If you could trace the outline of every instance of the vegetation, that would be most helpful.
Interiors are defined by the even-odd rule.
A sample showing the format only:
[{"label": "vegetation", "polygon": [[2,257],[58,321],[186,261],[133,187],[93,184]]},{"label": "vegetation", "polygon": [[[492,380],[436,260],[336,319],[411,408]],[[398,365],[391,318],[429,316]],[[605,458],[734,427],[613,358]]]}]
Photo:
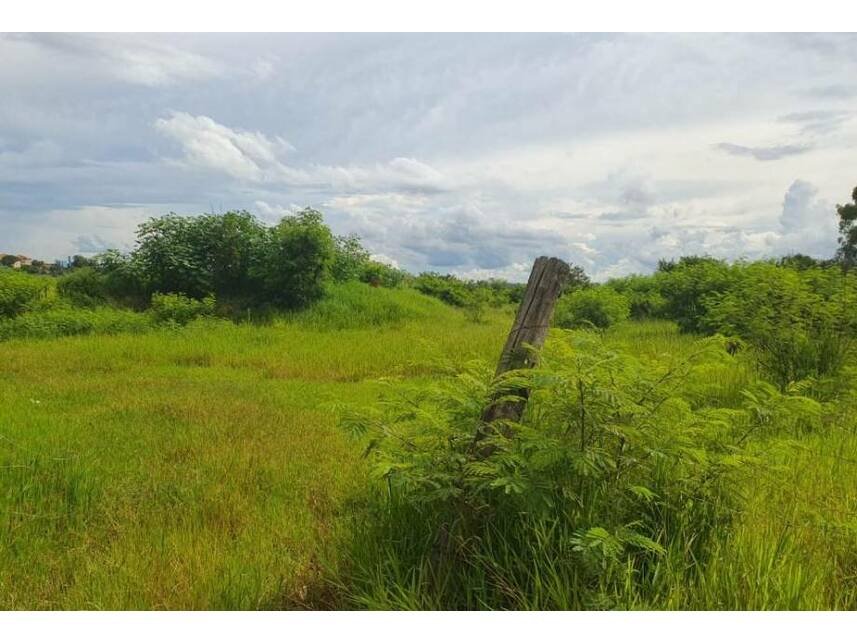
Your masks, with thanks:
[{"label": "vegetation", "polygon": [[585,327],[604,328],[628,319],[630,314],[630,303],[624,295],[609,287],[594,287],[571,291],[565,295],[558,301],[554,317],[554,325],[568,329]]},{"label": "vegetation", "polygon": [[[296,607],[468,609],[857,609],[857,582],[854,577],[857,425],[857,364],[852,341],[857,325],[851,251],[854,205],[839,206],[841,251],[830,261],[796,255],[751,263],[692,256],[661,262],[657,271],[592,285],[580,269],[558,303],[551,332],[535,368],[492,375],[524,287],[501,281],[475,281],[431,273],[415,276],[373,260],[356,237],[335,237],[318,212],[308,209],[268,227],[246,212],[154,219],[141,225],[135,250],[82,258],[57,278],[0,267],[0,572],[0,608],[292,608]],[[518,400],[527,391],[522,418],[485,424],[483,411],[492,399]]]},{"label": "vegetation", "polygon": [[44,297],[49,289],[49,283],[42,279],[18,272],[9,268],[0,268],[0,319],[7,317],[12,317],[23,312],[34,306],[40,299]]}]

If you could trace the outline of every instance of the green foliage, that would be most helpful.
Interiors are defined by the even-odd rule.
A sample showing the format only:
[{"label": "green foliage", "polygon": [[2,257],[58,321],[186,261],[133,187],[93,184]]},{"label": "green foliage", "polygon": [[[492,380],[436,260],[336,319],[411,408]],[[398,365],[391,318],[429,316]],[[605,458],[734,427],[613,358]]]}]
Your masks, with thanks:
[{"label": "green foliage", "polygon": [[336,281],[341,282],[361,279],[364,273],[365,268],[370,261],[370,254],[362,245],[358,236],[352,235],[347,236],[339,236],[334,238],[334,256],[331,268],[331,276]]},{"label": "green foliage", "polygon": [[392,266],[376,261],[368,261],[362,265],[359,276],[359,280],[368,284],[374,287],[394,288],[403,284],[408,276],[406,272]]},{"label": "green foliage", "polygon": [[151,323],[148,317],[141,314],[109,307],[93,308],[84,308],[74,307],[67,304],[60,304],[36,311],[24,313],[16,317],[0,321],[0,341],[19,338],[34,339],[46,339],[66,336],[96,334],[137,333],[151,329]]},{"label": "green foliage", "polygon": [[608,286],[598,286],[573,291],[562,296],[557,303],[553,319],[553,324],[558,327],[567,329],[587,327],[605,328],[629,318],[630,306],[628,299]]},{"label": "green foliage", "polygon": [[857,263],[857,187],[855,187],[852,193],[852,203],[837,206],[837,212],[839,219],[839,247],[837,253],[837,258],[846,272]]},{"label": "green foliage", "polygon": [[723,261],[706,257],[683,257],[677,262],[659,262],[659,268],[656,277],[663,301],[664,316],[675,321],[683,332],[702,332],[709,331],[704,322],[707,298],[714,294],[727,291],[734,282],[738,268]]},{"label": "green foliage", "polygon": [[[752,346],[760,364],[768,375],[781,387],[806,378],[833,375],[840,369],[849,352],[851,337],[857,317],[842,297],[854,289],[836,270],[811,268],[802,271],[760,262],[742,267],[728,291],[706,295],[703,299],[706,310],[703,325],[723,334],[740,337]],[[834,282],[839,284],[838,292],[834,290]]]},{"label": "green foliage", "polygon": [[581,266],[571,263],[573,264],[569,264],[570,270],[569,277],[564,288],[564,292],[567,293],[576,290],[590,287],[592,284],[589,277]]},{"label": "green foliage", "polygon": [[515,284],[499,279],[472,281],[463,280],[453,275],[442,275],[435,273],[422,273],[412,280],[412,286],[421,292],[438,299],[450,305],[466,309],[471,317],[478,320],[481,315],[481,311],[487,306],[499,307],[505,305],[520,302],[525,288],[524,284]]},{"label": "green foliage", "polygon": [[442,275],[435,273],[422,273],[413,280],[413,287],[427,295],[434,297],[450,305],[461,307],[465,306],[469,299],[469,290],[465,282],[452,275]]},{"label": "green foliage", "polygon": [[628,299],[630,307],[630,317],[635,320],[657,319],[664,315],[665,300],[661,294],[658,280],[650,276],[631,275],[626,277],[609,279],[606,284],[610,288],[623,295]]},{"label": "green foliage", "polygon": [[185,325],[191,321],[200,317],[214,316],[216,302],[214,296],[210,295],[200,300],[188,297],[178,293],[164,294],[157,293],[152,296],[149,314],[154,322],[161,324]]},{"label": "green foliage", "polygon": [[375,288],[361,282],[348,282],[330,286],[325,296],[307,308],[291,315],[290,319],[304,326],[318,330],[333,330],[388,326],[395,326],[407,321],[426,319],[441,314],[443,305],[437,301],[411,289],[397,289]]},{"label": "green foliage", "polygon": [[93,307],[106,304],[108,300],[108,281],[106,275],[92,267],[80,267],[59,277],[57,281],[57,292],[77,306],[88,307]]},{"label": "green foliage", "polygon": [[148,292],[179,292],[192,297],[201,297],[213,292],[219,295],[233,294],[247,288],[250,284],[249,272],[258,247],[266,236],[266,228],[250,213],[243,211],[216,215],[204,215],[193,217],[184,217],[173,214],[151,219],[139,226],[137,245],[132,258],[144,278]]},{"label": "green foliage", "polygon": [[0,319],[7,317],[13,317],[26,311],[47,295],[49,282],[44,279],[4,267],[0,269]]},{"label": "green foliage", "polygon": [[[681,396],[682,383],[708,354],[723,352],[718,341],[708,342],[685,360],[656,370],[626,354],[609,349],[592,333],[567,334],[548,348],[538,369],[510,373],[492,383],[489,367],[474,365],[449,380],[389,396],[369,412],[345,415],[342,424],[364,440],[373,476],[385,485],[375,498],[377,508],[358,529],[351,558],[356,562],[348,580],[353,600],[366,606],[460,609],[485,607],[500,608],[574,609],[615,606],[630,582],[638,592],[652,585],[663,571],[660,561],[670,549],[682,548],[685,558],[679,565],[700,564],[736,501],[733,490],[734,477],[753,461],[741,448],[751,413],[725,409],[694,409]],[[511,396],[522,387],[530,389],[529,404],[520,423],[489,426],[488,438],[475,448],[474,435],[483,409],[491,398]],[[402,570],[417,570],[419,583],[409,583]],[[386,592],[388,587],[400,588],[404,595],[395,598]]]},{"label": "green foliage", "polygon": [[334,257],[335,246],[333,236],[323,222],[321,213],[308,208],[294,216],[285,218],[267,234],[252,273],[259,282],[259,288],[265,300],[290,308],[303,307],[322,296]]},{"label": "green foliage", "polygon": [[94,258],[96,269],[103,278],[106,295],[112,302],[130,306],[134,308],[141,309],[148,305],[150,298],[142,264],[132,256],[126,255],[116,250],[108,250]]}]

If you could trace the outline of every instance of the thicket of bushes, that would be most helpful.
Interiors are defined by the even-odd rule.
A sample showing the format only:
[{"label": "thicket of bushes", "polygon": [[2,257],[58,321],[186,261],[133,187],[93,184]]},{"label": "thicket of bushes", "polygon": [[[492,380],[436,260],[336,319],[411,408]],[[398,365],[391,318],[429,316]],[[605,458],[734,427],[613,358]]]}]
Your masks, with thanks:
[{"label": "thicket of bushes", "polygon": [[554,315],[554,325],[568,329],[588,327],[606,328],[616,323],[627,320],[630,315],[630,302],[626,296],[607,286],[595,286],[588,288],[575,290],[562,296],[557,303]]},{"label": "thicket of bushes", "polygon": [[0,267],[0,319],[14,316],[24,312],[36,305],[40,300],[45,298],[49,290],[49,281],[43,278],[20,272],[8,267]]},{"label": "thicket of bushes", "polygon": [[[736,360],[725,351],[723,338],[703,339],[690,357],[671,366],[658,365],[606,347],[596,332],[574,331],[547,345],[540,368],[512,373],[492,382],[493,365],[475,365],[448,381],[416,387],[364,412],[346,414],[341,423],[364,441],[377,485],[350,544],[345,589],[355,604],[371,608],[474,609],[483,608],[570,609],[656,606],[661,595],[692,584],[694,571],[701,569],[739,502],[735,484],[753,468],[753,458],[743,449],[753,433],[790,430],[796,421],[807,427],[817,424],[821,406],[812,399],[757,387],[748,391],[742,408],[707,408],[684,395],[688,378],[704,378],[711,366]],[[483,410],[495,394],[509,395],[523,386],[531,392],[521,422],[488,427],[486,441],[474,449],[474,436]]]}]

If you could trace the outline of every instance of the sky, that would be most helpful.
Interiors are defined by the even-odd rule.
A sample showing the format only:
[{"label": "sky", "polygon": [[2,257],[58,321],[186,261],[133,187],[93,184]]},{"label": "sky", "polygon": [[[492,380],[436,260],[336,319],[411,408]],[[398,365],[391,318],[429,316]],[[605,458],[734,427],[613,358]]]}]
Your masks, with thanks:
[{"label": "sky", "polygon": [[409,270],[525,280],[534,257],[552,254],[580,265],[596,279],[653,271],[658,259],[693,254],[752,259],[798,252],[829,258],[836,248],[836,204],[848,201],[857,179],[857,35],[770,34],[51,34],[0,34],[0,251],[47,259],[133,247],[135,227],[151,216],[247,209],[269,224],[308,205],[322,211],[335,234],[358,234],[374,256]]}]

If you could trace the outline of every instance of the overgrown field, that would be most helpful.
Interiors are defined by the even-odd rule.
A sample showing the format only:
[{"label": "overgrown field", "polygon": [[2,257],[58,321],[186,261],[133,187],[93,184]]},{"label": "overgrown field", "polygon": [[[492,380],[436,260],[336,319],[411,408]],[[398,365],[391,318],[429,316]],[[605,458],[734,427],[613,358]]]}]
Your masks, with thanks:
[{"label": "overgrown field", "polygon": [[[732,355],[712,340],[681,333],[671,321],[626,321],[602,331],[553,332],[545,350],[546,363],[594,369],[593,388],[605,377],[674,373],[667,404],[648,409],[658,419],[639,440],[648,454],[664,452],[662,463],[673,462],[673,446],[656,442],[680,434],[687,461],[708,469],[637,468],[646,458],[629,449],[627,463],[615,468],[617,481],[628,471],[664,482],[661,488],[580,488],[580,498],[617,500],[616,514],[639,515],[640,526],[621,532],[562,532],[562,525],[533,517],[535,540],[508,542],[500,525],[473,543],[473,565],[439,579],[433,556],[446,556],[430,512],[377,504],[393,492],[378,474],[378,459],[363,457],[368,437],[353,437],[337,424],[353,410],[376,408],[380,400],[448,384],[466,400],[465,389],[479,381],[455,379],[476,360],[493,367],[511,323],[513,308],[486,310],[479,320],[411,290],[373,291],[370,296],[324,300],[307,311],[260,324],[204,319],[186,325],[54,339],[23,338],[0,342],[0,609],[64,609],[235,609],[311,607],[428,608],[484,607],[698,609],[808,609],[857,608],[857,398],[849,383],[821,394],[805,390],[781,393],[758,386],[758,366],[748,350]],[[722,506],[685,506],[704,485],[699,501],[723,498]],[[681,418],[706,418],[702,429],[691,428],[678,434]],[[415,548],[414,536],[425,524],[427,549]],[[742,432],[726,441],[726,417]],[[576,515],[580,521],[611,520],[592,513]],[[853,364],[847,364],[844,382],[853,382]],[[605,372],[602,357],[618,365]],[[682,509],[666,506],[681,497]]]},{"label": "overgrown field", "polygon": [[466,359],[495,359],[508,325],[508,314],[492,311],[483,325],[468,322],[463,313],[413,291],[391,292],[375,289],[376,297],[344,315],[329,306],[266,325],[201,320],[184,327],[129,334],[42,339],[13,339],[0,345],[0,608],[115,609],[244,609],[293,607],[336,598],[321,591],[321,564],[337,534],[348,526],[346,500],[367,484],[359,449],[336,425],[336,406],[369,404],[377,398],[380,378],[426,379]]}]

